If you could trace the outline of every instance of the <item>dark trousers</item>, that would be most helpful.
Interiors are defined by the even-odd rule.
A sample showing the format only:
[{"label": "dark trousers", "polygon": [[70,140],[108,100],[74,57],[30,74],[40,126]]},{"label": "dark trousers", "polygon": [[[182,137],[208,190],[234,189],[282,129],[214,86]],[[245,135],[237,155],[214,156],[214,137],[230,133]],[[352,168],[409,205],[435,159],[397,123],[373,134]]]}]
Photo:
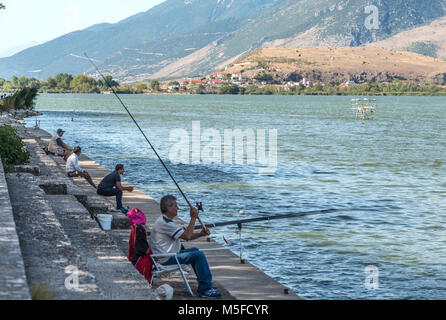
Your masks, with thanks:
[{"label": "dark trousers", "polygon": [[[181,250],[177,255],[178,260],[180,264],[188,264],[192,265],[194,271],[197,277],[198,283],[198,292],[201,293],[210,288],[215,288],[212,282],[212,275],[208,264],[207,259],[203,252],[198,249],[194,247],[189,249]],[[166,266],[176,264],[176,260],[175,257],[172,257],[166,262],[162,264]]]},{"label": "dark trousers", "polygon": [[117,209],[119,209],[123,207],[122,202],[122,197],[123,193],[122,190],[115,188],[103,188],[97,190],[97,194],[108,197],[115,196],[116,196]]},{"label": "dark trousers", "polygon": [[70,178],[77,177],[82,177],[88,181],[90,185],[92,185],[95,189],[96,187],[96,186],[92,180],[91,176],[88,174],[83,172],[79,172],[75,171],[77,172],[71,172],[67,173],[68,177],[72,177]]}]

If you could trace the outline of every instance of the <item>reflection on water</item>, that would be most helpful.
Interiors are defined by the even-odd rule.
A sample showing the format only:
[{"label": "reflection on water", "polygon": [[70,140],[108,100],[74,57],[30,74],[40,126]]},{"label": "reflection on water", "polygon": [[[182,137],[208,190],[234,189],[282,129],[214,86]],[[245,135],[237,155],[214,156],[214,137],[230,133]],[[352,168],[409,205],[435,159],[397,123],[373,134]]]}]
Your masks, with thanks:
[{"label": "reflection on water", "polygon": [[[366,298],[397,299],[446,299],[446,233],[446,178],[445,150],[446,104],[441,97],[380,97],[380,106],[374,121],[355,121],[349,106],[350,97],[146,96],[121,96],[192,202],[203,201],[206,211],[201,217],[206,223],[269,215],[334,208],[341,212],[243,225],[243,257],[306,299],[361,299]],[[43,128],[51,132],[62,126],[67,132],[63,138],[71,145],[80,144],[88,155],[111,170],[118,161],[126,165],[127,179],[157,200],[169,192],[181,197],[147,143],[114,97],[99,95],[41,95],[36,106],[45,113],[40,119]],[[278,129],[278,169],[274,176],[259,176],[256,166],[219,164],[173,165],[167,158],[173,144],[169,139],[170,130],[178,128],[191,132],[192,121],[201,121],[202,130],[214,128],[221,132],[225,129]],[[223,244],[223,235],[238,254],[239,232],[236,225],[213,229],[215,239]],[[365,267],[371,265],[379,268],[379,290],[365,289]],[[183,219],[188,217],[185,203],[181,200]]]}]

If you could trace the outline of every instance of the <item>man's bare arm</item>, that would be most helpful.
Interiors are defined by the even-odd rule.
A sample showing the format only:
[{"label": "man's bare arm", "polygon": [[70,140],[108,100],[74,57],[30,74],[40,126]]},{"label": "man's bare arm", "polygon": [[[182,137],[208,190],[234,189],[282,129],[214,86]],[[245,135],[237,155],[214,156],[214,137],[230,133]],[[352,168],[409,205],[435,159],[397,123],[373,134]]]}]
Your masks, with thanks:
[{"label": "man's bare arm", "polygon": [[190,222],[188,226],[180,238],[189,241],[194,240],[204,236],[210,235],[210,233],[208,229],[204,229],[199,233],[194,233],[196,221],[198,218],[198,212],[195,208],[191,208],[190,214],[191,218]]},{"label": "man's bare arm", "polygon": [[118,182],[116,184],[116,188],[121,190],[124,191],[133,192],[134,188],[132,187],[126,187],[122,186],[122,184]]}]

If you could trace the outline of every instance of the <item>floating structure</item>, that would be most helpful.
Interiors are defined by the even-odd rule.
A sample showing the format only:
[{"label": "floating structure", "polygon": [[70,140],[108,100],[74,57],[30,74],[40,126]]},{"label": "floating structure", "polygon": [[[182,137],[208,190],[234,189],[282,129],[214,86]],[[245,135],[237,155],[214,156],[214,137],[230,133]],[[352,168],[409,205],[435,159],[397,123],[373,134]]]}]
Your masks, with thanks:
[{"label": "floating structure", "polygon": [[350,105],[352,110],[356,110],[356,119],[366,120],[370,120],[372,119],[377,107],[377,100],[373,98],[355,98],[357,99],[352,99]]}]

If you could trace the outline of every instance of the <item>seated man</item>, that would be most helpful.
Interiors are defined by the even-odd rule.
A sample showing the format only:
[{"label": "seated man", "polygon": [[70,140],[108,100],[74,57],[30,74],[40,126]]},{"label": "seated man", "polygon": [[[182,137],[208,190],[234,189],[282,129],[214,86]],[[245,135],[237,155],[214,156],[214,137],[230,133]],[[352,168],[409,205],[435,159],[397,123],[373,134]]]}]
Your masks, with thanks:
[{"label": "seated man", "polygon": [[[214,298],[221,297],[212,283],[212,277],[206,257],[203,252],[196,248],[181,250],[181,246],[180,239],[189,241],[201,237],[210,235],[209,229],[204,228],[198,233],[194,232],[195,223],[198,217],[198,212],[194,207],[190,211],[190,222],[186,229],[173,222],[173,218],[177,216],[178,206],[175,197],[169,195],[162,198],[160,205],[162,216],[156,220],[152,228],[149,242],[149,246],[154,254],[177,253],[178,261],[182,264],[191,264],[197,277],[198,283],[198,294],[202,297],[210,297]],[[175,257],[160,259],[160,263],[166,266],[176,264]]]},{"label": "seated man", "polygon": [[52,137],[48,146],[48,153],[58,156],[64,157],[65,162],[71,154],[73,150],[61,140],[62,136],[66,132],[61,129],[58,129],[56,134]]},{"label": "seated man", "polygon": [[74,148],[73,153],[67,160],[66,167],[66,171],[68,176],[71,177],[82,177],[86,179],[95,189],[97,185],[95,185],[87,171],[86,171],[79,167],[78,158],[81,153],[81,148],[78,146]]},{"label": "seated man", "polygon": [[108,197],[116,196],[117,209],[121,211],[122,213],[127,214],[127,210],[123,207],[122,200],[123,191],[133,192],[134,188],[132,187],[125,187],[121,185],[121,175],[125,172],[123,164],[117,164],[114,172],[108,175],[103,179],[99,185],[97,190],[97,194]]}]

